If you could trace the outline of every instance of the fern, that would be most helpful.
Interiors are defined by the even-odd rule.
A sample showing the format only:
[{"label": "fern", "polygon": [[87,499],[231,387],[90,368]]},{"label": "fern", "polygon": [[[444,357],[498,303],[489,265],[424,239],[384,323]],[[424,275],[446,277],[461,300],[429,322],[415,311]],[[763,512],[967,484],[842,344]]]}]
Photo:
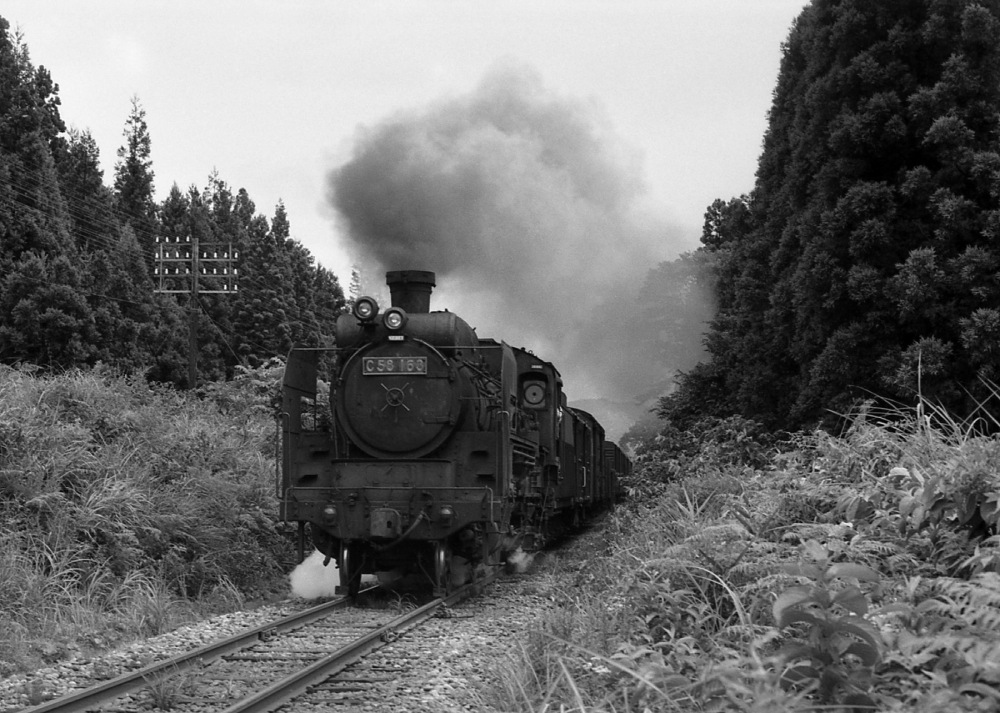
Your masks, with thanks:
[{"label": "fern", "polygon": [[[886,657],[887,679],[900,678],[899,672],[905,669],[911,685],[913,676],[924,676],[939,685],[948,687],[955,696],[970,695],[990,699],[1000,681],[1000,587],[1000,575],[987,571],[967,580],[944,578],[929,580],[912,579],[909,588],[913,604],[900,603],[885,607],[883,611],[903,614],[903,629],[885,636],[893,651]],[[917,603],[915,595],[918,589],[930,595]]]},{"label": "fern", "polygon": [[976,575],[967,581],[947,578],[936,579],[931,584],[931,589],[944,598],[941,613],[950,615],[963,624],[965,629],[978,630],[985,632],[1000,630],[1000,575],[993,572],[985,572]]},{"label": "fern", "polygon": [[790,525],[781,537],[782,540],[791,544],[800,544],[812,540],[827,543],[833,541],[843,541],[847,532],[848,528],[841,524],[810,522],[798,522]]}]

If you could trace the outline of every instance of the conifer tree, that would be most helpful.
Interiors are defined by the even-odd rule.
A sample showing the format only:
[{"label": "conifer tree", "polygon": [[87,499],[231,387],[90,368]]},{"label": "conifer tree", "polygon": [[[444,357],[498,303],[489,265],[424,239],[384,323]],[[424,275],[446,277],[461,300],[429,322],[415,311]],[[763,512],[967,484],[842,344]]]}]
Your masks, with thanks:
[{"label": "conifer tree", "polygon": [[33,67],[26,44],[10,33],[7,21],[0,17],[0,360],[7,362],[27,361],[49,367],[67,367],[88,359],[92,353],[93,319],[86,301],[80,293],[81,278],[76,259],[76,248],[70,235],[69,220],[52,151],[63,146],[60,135],[65,129],[59,116],[57,88],[44,68]]},{"label": "conifer tree", "polygon": [[1000,248],[1000,58],[1000,3],[995,0],[814,0],[796,20],[786,44],[750,206],[751,215],[720,248],[707,232],[702,250],[719,251],[720,310],[707,339],[717,386],[723,383],[733,410],[785,427],[816,423],[831,411],[847,412],[856,399],[880,394],[909,400],[918,391],[960,412],[972,408],[985,380],[1000,376],[997,341],[1000,331]]},{"label": "conifer tree", "polygon": [[151,157],[151,139],[145,118],[146,114],[137,96],[131,98],[131,108],[123,134],[126,143],[118,149],[114,180],[115,206],[117,212],[133,229],[150,269],[154,265],[155,237],[159,234],[154,193],[154,176]]}]

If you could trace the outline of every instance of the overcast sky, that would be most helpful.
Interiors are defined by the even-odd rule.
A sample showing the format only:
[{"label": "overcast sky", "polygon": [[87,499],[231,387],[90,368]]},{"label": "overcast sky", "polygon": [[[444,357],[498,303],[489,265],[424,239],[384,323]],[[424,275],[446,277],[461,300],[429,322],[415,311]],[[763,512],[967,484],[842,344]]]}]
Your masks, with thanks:
[{"label": "overcast sky", "polygon": [[751,190],[780,58],[780,47],[806,0],[391,0],[239,0],[4,0],[0,15],[23,33],[34,64],[47,66],[59,88],[66,125],[90,131],[101,150],[105,179],[109,184],[133,94],[146,110],[158,200],[166,195],[172,185],[204,187],[213,168],[233,189],[246,188],[260,212],[270,217],[279,199],[285,202],[294,236],[348,285],[351,262],[325,197],[328,173],[348,160],[359,128],[376,125],[398,112],[419,111],[446,98],[468,94],[498,62],[514,62],[534,68],[549,93],[595,105],[618,137],[641,155],[647,208],[679,229],[691,249],[697,245],[705,209],[716,197],[726,199]]}]

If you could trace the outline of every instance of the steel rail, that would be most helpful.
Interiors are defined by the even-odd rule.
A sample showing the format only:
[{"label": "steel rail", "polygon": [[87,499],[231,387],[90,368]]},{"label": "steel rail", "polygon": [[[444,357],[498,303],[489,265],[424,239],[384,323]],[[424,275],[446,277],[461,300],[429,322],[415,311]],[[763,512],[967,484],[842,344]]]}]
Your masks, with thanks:
[{"label": "steel rail", "polygon": [[226,709],[222,713],[266,713],[277,708],[305,692],[311,687],[340,672],[366,655],[392,641],[402,632],[418,625],[432,616],[443,607],[450,606],[475,593],[482,587],[495,580],[499,573],[499,568],[483,578],[463,586],[448,596],[437,599],[396,619],[330,654],[305,668],[243,699]]},{"label": "steel rail", "polygon": [[295,614],[242,631],[232,636],[175,656],[123,675],[101,684],[74,692],[33,707],[22,709],[19,713],[48,713],[72,711],[79,711],[147,686],[152,682],[252,645],[271,634],[301,627],[326,616],[333,610],[344,607],[351,601],[347,598],[342,597]]}]

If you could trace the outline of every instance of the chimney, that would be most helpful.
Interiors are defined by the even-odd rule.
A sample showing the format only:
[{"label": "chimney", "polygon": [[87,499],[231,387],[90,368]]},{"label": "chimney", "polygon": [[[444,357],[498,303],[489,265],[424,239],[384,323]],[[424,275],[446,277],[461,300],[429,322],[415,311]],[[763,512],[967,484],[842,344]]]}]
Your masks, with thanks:
[{"label": "chimney", "polygon": [[400,308],[410,314],[430,312],[430,296],[433,288],[436,284],[434,272],[414,270],[402,270],[386,272],[386,284],[389,286],[392,306]]}]

